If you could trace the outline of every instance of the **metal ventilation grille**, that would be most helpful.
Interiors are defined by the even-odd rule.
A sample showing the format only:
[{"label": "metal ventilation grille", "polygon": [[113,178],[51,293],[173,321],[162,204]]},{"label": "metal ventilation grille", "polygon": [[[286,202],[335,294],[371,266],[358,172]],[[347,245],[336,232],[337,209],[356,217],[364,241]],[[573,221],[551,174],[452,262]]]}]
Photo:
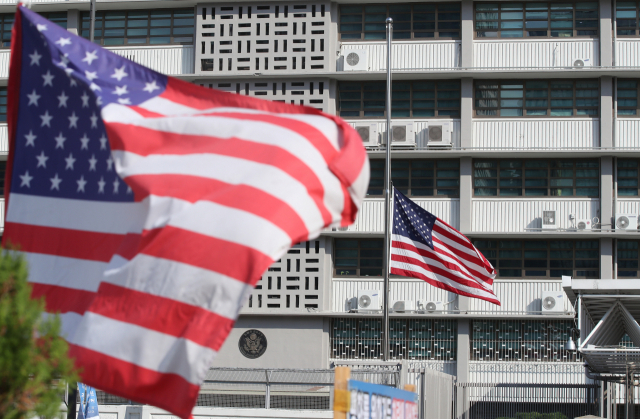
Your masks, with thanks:
[{"label": "metal ventilation grille", "polygon": [[362,295],[358,300],[358,307],[361,308],[366,308],[370,306],[371,304],[371,298],[367,295]]},{"label": "metal ventilation grille", "polygon": [[442,126],[429,126],[428,132],[428,136],[430,141],[442,141]]},{"label": "metal ventilation grille", "polygon": [[580,221],[579,223],[578,221],[577,228],[579,230],[585,230],[587,227],[587,223],[584,221]]},{"label": "metal ventilation grille", "polygon": [[407,137],[406,126],[393,126],[392,129],[392,141],[395,142],[402,142],[406,141]]},{"label": "metal ventilation grille", "polygon": [[357,126],[356,130],[360,136],[363,141],[364,142],[368,142],[370,138],[370,127],[366,126]]},{"label": "metal ventilation grille", "polygon": [[616,227],[620,229],[624,229],[629,227],[630,221],[628,217],[626,216],[619,216],[616,221]]},{"label": "metal ventilation grille", "polygon": [[436,310],[437,309],[437,305],[433,302],[428,302],[425,307],[425,310],[428,312],[432,312]]},{"label": "metal ventilation grille", "polygon": [[552,297],[548,296],[547,297],[546,296],[542,302],[542,304],[544,309],[549,310],[555,307],[556,305],[556,299]]},{"label": "metal ventilation grille", "polygon": [[360,58],[358,54],[354,52],[352,52],[348,54],[346,58],[346,61],[349,66],[355,66],[360,62]]}]

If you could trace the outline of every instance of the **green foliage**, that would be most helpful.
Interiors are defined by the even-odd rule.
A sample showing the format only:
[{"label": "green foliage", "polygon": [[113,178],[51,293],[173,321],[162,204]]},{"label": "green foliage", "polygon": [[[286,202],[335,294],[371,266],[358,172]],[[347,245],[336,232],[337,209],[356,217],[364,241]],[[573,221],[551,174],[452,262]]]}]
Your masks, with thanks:
[{"label": "green foliage", "polygon": [[27,265],[23,258],[13,252],[3,251],[0,255],[0,419],[19,419],[31,417],[35,415],[48,418],[59,416],[62,399],[67,381],[75,383],[76,377],[73,371],[73,364],[67,353],[68,346],[65,340],[60,337],[60,320],[57,315],[43,318],[44,300],[31,300],[31,287],[27,281]]}]

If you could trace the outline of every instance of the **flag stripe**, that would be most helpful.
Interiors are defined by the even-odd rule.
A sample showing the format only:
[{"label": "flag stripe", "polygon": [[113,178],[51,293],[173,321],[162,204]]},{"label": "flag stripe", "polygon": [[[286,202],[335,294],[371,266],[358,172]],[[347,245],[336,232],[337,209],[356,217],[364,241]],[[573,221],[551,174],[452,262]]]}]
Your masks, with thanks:
[{"label": "flag stripe", "polygon": [[47,284],[35,283],[31,283],[32,290],[31,297],[35,299],[43,298],[45,302],[45,311],[52,313],[63,313],[72,312],[82,314],[88,309],[95,295],[94,292]]},{"label": "flag stripe", "polygon": [[25,259],[29,265],[30,283],[35,284],[63,286],[67,288],[71,288],[84,291],[96,292],[103,274],[108,264],[104,262],[71,258],[55,255],[23,252]]}]

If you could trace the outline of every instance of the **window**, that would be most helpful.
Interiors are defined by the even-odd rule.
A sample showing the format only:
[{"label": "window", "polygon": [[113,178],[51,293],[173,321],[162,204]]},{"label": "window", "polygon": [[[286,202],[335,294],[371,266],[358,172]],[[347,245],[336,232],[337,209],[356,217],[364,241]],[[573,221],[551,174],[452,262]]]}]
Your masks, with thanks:
[{"label": "window", "polygon": [[638,2],[624,2],[616,2],[616,18],[617,36],[630,37],[639,35],[638,30]]},{"label": "window", "polygon": [[617,80],[617,100],[618,110],[617,112],[618,116],[623,116],[640,115],[638,108],[638,89],[639,85],[638,80]]},{"label": "window", "polygon": [[357,239],[335,239],[334,270],[335,276],[367,277],[368,276],[382,276],[383,246],[383,239]]},{"label": "window", "polygon": [[475,26],[477,38],[504,38],[547,37],[556,38],[565,37],[598,37],[598,2],[570,2],[566,3],[528,2],[526,3],[475,3]]},{"label": "window", "polygon": [[[460,184],[459,160],[398,160],[394,159],[391,163],[391,175],[394,186],[404,194],[411,197],[433,196],[448,197],[458,197]],[[380,159],[370,160],[371,172],[370,182],[367,196],[383,196],[384,176],[384,160]]]},{"label": "window", "polygon": [[638,278],[639,258],[638,245],[640,241],[634,240],[623,240],[617,239],[617,272],[619,278]]},{"label": "window", "polygon": [[533,117],[550,116],[555,117],[578,116],[599,116],[599,80],[533,80],[525,81],[509,80],[507,81],[475,81],[475,115],[479,117],[487,116],[492,117],[516,117],[529,116]]},{"label": "window", "polygon": [[[452,118],[460,116],[460,81],[447,81],[434,82],[428,81],[401,81],[393,82],[392,89],[392,118],[427,118],[431,117]],[[386,82],[339,82],[339,116],[344,117],[367,118],[381,118],[385,116]]]},{"label": "window", "polygon": [[[193,41],[195,22],[194,8],[181,9],[134,10],[126,11],[108,11],[96,12],[96,18],[94,38],[96,43],[107,46],[120,45],[150,45],[173,44],[192,45]],[[89,39],[90,19],[89,13],[82,13],[82,36]]]},{"label": "window", "polygon": [[[2,48],[10,48],[11,44],[11,33],[14,20],[14,13],[9,14],[0,14],[0,32],[2,43]],[[66,29],[67,27],[67,12],[41,12],[40,15],[58,25]]]},{"label": "window", "polygon": [[545,196],[566,197],[570,196],[599,197],[599,162],[595,160],[522,160],[510,159],[508,160],[473,160],[474,170],[473,176],[475,196],[507,196],[511,197],[522,196]]},{"label": "window", "polygon": [[461,17],[461,3],[418,3],[414,4],[401,4],[385,5],[381,4],[369,5],[340,5],[340,40],[386,40],[386,26],[385,21],[387,17],[393,17],[393,39],[460,39]]},{"label": "window", "polygon": [[473,320],[472,324],[473,332],[471,343],[471,360],[478,361],[528,361],[532,362],[549,361],[576,361],[577,352],[565,350],[565,345],[570,337],[575,338],[571,329],[577,328],[573,320]]},{"label": "window", "polygon": [[7,88],[5,87],[0,87],[0,122],[7,122]]},{"label": "window", "polygon": [[575,278],[598,278],[600,265],[599,240],[473,240],[474,246],[479,249],[497,270],[497,278],[560,278],[565,275]]},{"label": "window", "polygon": [[[427,360],[456,360],[457,346],[457,321],[450,319],[390,319],[390,359]],[[357,359],[364,360],[381,358],[380,350],[382,342],[382,321],[378,318],[333,318],[331,322],[331,343],[332,357],[338,359]]]},{"label": "window", "polygon": [[636,159],[619,159],[617,163],[618,196],[638,196],[639,186],[639,174],[638,165],[639,161]]},{"label": "window", "polygon": [[6,171],[6,161],[0,161],[0,195],[4,196],[4,187]]}]

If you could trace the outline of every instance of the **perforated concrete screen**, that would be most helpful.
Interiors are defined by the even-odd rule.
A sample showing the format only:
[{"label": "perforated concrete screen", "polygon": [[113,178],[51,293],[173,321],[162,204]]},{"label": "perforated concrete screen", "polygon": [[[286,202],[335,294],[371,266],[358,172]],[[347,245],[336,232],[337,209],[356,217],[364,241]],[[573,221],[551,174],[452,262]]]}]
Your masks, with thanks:
[{"label": "perforated concrete screen", "polygon": [[196,59],[196,74],[277,74],[294,72],[310,72],[315,73],[329,71],[330,11],[330,2],[319,3],[281,3],[201,4],[197,8]]},{"label": "perforated concrete screen", "polygon": [[264,79],[260,78],[259,80],[254,79],[237,81],[215,80],[207,80],[199,81],[198,84],[205,87],[271,100],[286,103],[300,105],[307,105],[328,113],[332,111],[330,107],[329,80],[319,78],[289,81],[282,79]]},{"label": "perforated concrete screen", "polygon": [[247,303],[243,307],[242,313],[279,312],[313,312],[322,310],[323,305],[324,289],[323,279],[326,254],[331,251],[325,247],[326,239],[321,237],[315,240],[300,243],[294,246],[278,261],[272,265],[257,284]]}]

